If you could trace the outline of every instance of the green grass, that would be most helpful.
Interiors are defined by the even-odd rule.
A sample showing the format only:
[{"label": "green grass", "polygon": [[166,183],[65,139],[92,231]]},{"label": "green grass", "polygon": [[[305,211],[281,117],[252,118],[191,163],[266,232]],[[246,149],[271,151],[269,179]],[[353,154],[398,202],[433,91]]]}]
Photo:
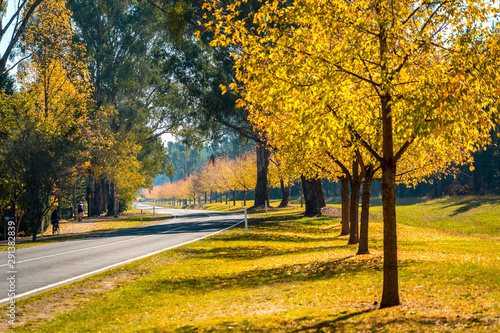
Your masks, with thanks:
[{"label": "green grass", "polygon": [[[455,234],[468,235],[482,237],[492,237],[500,241],[500,198],[496,197],[467,197],[463,198],[447,198],[429,201],[408,206],[399,206],[397,210],[398,222],[409,225],[419,227],[433,228],[450,232]],[[371,211],[376,212],[382,212],[381,207],[376,207]]]},{"label": "green grass", "polygon": [[[339,237],[340,222],[325,217],[309,219],[299,216],[299,209],[269,210],[267,219],[264,211],[251,218],[248,236],[241,226],[201,241],[177,248],[71,285],[20,301],[18,307],[24,325],[13,328],[15,332],[302,332],[403,332],[407,331],[472,332],[496,332],[500,330],[500,252],[499,231],[493,227],[500,226],[498,199],[465,198],[430,201],[398,207],[399,262],[401,306],[380,310],[375,303],[380,301],[382,286],[382,225],[380,207],[373,207],[370,229],[370,255],[355,256],[357,246],[347,246],[347,237]],[[64,303],[65,309],[53,310],[49,316],[30,319],[31,313]],[[105,285],[114,280],[113,288],[93,289],[84,297],[73,290],[87,286]]]}]

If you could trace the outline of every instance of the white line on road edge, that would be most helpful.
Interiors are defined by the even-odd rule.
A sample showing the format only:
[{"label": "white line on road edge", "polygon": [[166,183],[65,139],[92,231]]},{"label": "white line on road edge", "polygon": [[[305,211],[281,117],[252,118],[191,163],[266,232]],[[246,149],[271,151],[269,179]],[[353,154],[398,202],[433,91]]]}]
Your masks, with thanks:
[{"label": "white line on road edge", "polygon": [[[182,226],[177,228],[176,228],[162,232],[161,233],[142,236],[130,239],[128,239],[111,243],[108,243],[80,249],[48,255],[19,261],[16,262],[17,264],[31,261],[43,259],[62,255],[79,252],[97,248],[109,246],[125,242],[130,242],[144,238],[148,237],[152,237],[161,234],[165,234],[169,232],[177,230],[185,227],[186,226]],[[9,264],[2,264],[4,265],[0,265],[0,267],[6,266]]]},{"label": "white line on road edge", "polygon": [[[123,265],[154,255],[159,253],[191,243],[201,240],[234,227],[238,225],[244,221],[242,220],[237,223],[224,229],[217,231],[199,238],[176,245],[172,246],[156,251],[134,258],[115,264],[107,266],[103,268],[99,269],[71,278],[39,288],[17,295],[15,297],[16,300],[36,293],[54,288],[71,282],[76,281],[107,270]],[[0,299],[0,305],[3,305],[3,303],[10,302],[11,298]]]}]

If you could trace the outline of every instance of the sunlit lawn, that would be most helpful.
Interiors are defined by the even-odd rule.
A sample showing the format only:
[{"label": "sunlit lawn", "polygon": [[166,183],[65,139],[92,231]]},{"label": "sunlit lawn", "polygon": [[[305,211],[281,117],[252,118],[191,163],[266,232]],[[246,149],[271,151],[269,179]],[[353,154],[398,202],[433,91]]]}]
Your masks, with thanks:
[{"label": "sunlit lawn", "polygon": [[398,207],[401,306],[378,310],[382,289],[382,237],[381,206],[373,207],[370,234],[371,255],[355,256],[357,246],[347,246],[347,237],[339,237],[339,221],[326,218],[303,219],[295,210],[270,210],[267,220],[263,211],[250,221],[249,234],[245,235],[243,225],[207,239],[166,252],[84,281],[79,284],[105,285],[109,281],[124,276],[129,277],[106,291],[93,290],[92,295],[84,300],[70,293],[79,283],[18,302],[25,322],[38,305],[61,302],[57,295],[64,294],[69,305],[76,304],[69,311],[53,310],[52,315],[29,322],[14,331],[73,332],[288,332],[364,332],[441,331],[446,332],[467,331],[496,332],[500,330],[500,219],[498,199],[448,199]]}]

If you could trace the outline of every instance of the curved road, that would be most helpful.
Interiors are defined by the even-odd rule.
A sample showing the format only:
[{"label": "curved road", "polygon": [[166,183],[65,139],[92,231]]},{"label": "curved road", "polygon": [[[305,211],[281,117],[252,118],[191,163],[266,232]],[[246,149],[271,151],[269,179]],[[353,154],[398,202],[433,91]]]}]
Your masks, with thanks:
[{"label": "curved road", "polygon": [[[160,208],[155,207],[157,213],[173,215],[161,223],[144,227],[122,230],[98,236],[15,250],[15,266],[9,266],[8,251],[0,252],[0,305],[8,303],[11,299],[9,292],[14,286],[16,299],[28,296],[72,282],[83,278],[133,261],[204,238],[235,226],[243,221],[243,215],[239,214],[219,212]],[[146,210],[153,210],[152,206],[137,204],[136,208]]]}]

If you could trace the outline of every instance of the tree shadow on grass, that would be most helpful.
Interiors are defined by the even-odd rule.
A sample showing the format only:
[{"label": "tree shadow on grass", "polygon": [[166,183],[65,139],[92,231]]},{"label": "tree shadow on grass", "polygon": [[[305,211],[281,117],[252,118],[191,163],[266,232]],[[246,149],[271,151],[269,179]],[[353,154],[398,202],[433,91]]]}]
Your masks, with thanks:
[{"label": "tree shadow on grass", "polygon": [[455,216],[462,213],[465,213],[475,208],[477,208],[483,205],[488,205],[486,204],[495,205],[500,205],[500,198],[468,198],[470,199],[456,201],[455,200],[444,206],[446,207],[444,208],[457,207],[454,211],[450,216]]},{"label": "tree shadow on grass", "polygon": [[297,223],[306,224],[326,224],[331,223],[332,219],[326,216],[314,217],[306,217],[302,214],[298,214],[295,212],[291,214],[275,215],[271,215],[267,217],[259,217],[251,218],[251,220],[263,222],[282,222],[284,224],[283,222],[294,221],[297,221]]},{"label": "tree shadow on grass", "polygon": [[[221,275],[208,274],[201,276],[190,276],[175,278],[165,278],[157,276],[153,279],[145,281],[144,288],[147,293],[161,293],[170,290],[176,290],[176,292],[199,292],[204,293],[210,290],[231,289],[245,289],[280,283],[292,283],[304,281],[316,281],[322,279],[330,279],[340,275],[350,275],[355,274],[361,270],[370,270],[382,272],[382,257],[361,257],[352,255],[339,259],[320,262],[316,262],[288,265],[272,268],[257,268],[237,273],[219,274]],[[401,266],[409,265],[409,263],[401,263]]]},{"label": "tree shadow on grass", "polygon": [[[371,312],[377,309],[366,309],[364,310],[358,311],[339,316],[338,318],[332,320],[324,321],[311,325],[305,325],[296,329],[290,332],[323,332],[327,329],[338,329],[342,328],[342,325],[346,320],[357,317],[363,314]],[[302,321],[309,321],[312,319],[306,317],[302,318],[299,318],[294,321],[299,324]]]},{"label": "tree shadow on grass", "polygon": [[342,249],[346,247],[346,245],[340,246],[329,246],[307,247],[285,249],[271,246],[257,245],[252,246],[238,247],[220,247],[209,250],[201,249],[178,249],[179,253],[191,256],[194,255],[201,259],[223,259],[246,260],[255,260],[266,257],[274,257],[292,254],[311,253],[325,251],[334,251],[338,249]]},{"label": "tree shadow on grass", "polygon": [[[208,327],[202,327],[195,325],[186,325],[175,329],[175,332],[225,332],[230,331],[241,332],[245,331],[265,333],[278,331],[294,333],[301,332],[383,332],[387,331],[396,332],[416,332],[441,331],[445,332],[464,331],[464,329],[476,331],[480,330],[491,332],[498,331],[498,323],[494,321],[482,322],[475,318],[451,317],[445,317],[431,314],[422,316],[398,316],[398,318],[388,319],[384,312],[377,313],[378,308],[369,308],[363,310],[347,313],[344,311],[338,314],[336,318],[331,320],[315,321],[315,318],[310,316],[293,319],[293,321],[281,321],[280,325],[267,326],[268,320],[257,318],[253,319],[247,318],[221,321]],[[365,314],[373,314],[368,316],[362,316]]]},{"label": "tree shadow on grass", "polygon": [[[267,230],[271,230],[275,228],[281,231],[291,231],[295,233],[323,234],[327,233],[331,233],[331,230],[336,228],[340,229],[341,225],[338,220],[327,217],[326,216],[314,218],[306,218],[302,216],[294,215],[291,215],[283,217],[278,216],[265,219],[261,218],[253,218],[248,221],[249,228],[259,231],[259,227],[263,227]],[[323,226],[326,228],[318,228],[318,226]]]},{"label": "tree shadow on grass", "polygon": [[[364,314],[376,311],[378,309],[368,309],[346,314],[332,320],[324,321],[314,324],[307,324],[300,326],[301,321],[311,322],[312,318],[300,318],[295,321],[299,327],[289,332],[333,332],[342,331],[357,332],[361,331],[366,332],[378,332],[388,328],[396,329],[399,331],[452,331],[466,327],[473,327],[477,323],[477,319],[467,319],[459,317],[445,317],[429,314],[430,315],[408,317],[404,316],[398,316],[398,318],[391,319],[387,318],[383,315],[363,318],[358,317]],[[496,325],[493,323],[482,323],[482,326],[491,326]]]},{"label": "tree shadow on grass", "polygon": [[[244,232],[237,234],[223,234],[218,236],[213,240],[224,241],[233,241],[256,242],[275,242],[298,243],[304,243],[321,242],[338,240],[340,236],[340,226],[337,228],[331,228],[323,232],[313,232],[315,229],[305,230],[300,230],[301,234],[295,234],[291,232],[289,233],[287,229],[280,228],[279,231],[271,232],[260,232],[257,230],[252,230],[249,226],[249,233],[245,234]],[[244,229],[244,226],[238,226],[237,229]],[[297,227],[294,231],[298,231]],[[293,231],[293,228],[289,229]]]}]

